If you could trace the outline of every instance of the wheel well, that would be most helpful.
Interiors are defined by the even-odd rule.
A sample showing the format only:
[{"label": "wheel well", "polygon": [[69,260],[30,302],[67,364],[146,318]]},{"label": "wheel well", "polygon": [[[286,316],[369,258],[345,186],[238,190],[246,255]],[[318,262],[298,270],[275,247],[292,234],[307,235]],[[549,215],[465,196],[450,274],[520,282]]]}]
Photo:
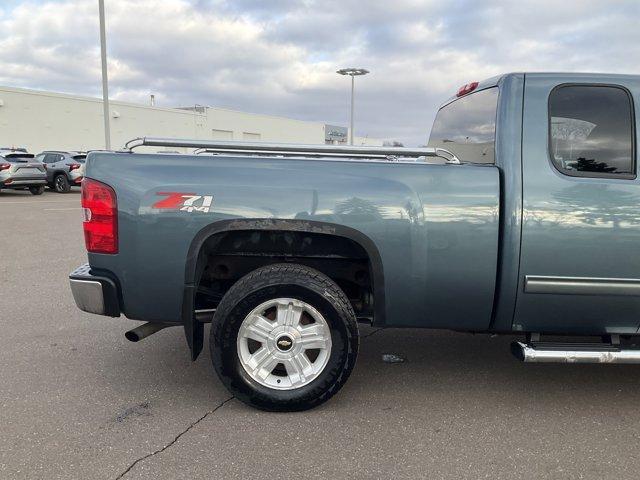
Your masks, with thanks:
[{"label": "wheel well", "polygon": [[216,233],[206,238],[201,247],[196,268],[196,289],[195,309],[215,308],[224,295],[236,281],[248,273],[262,266],[277,263],[293,263],[305,265],[322,272],[338,284],[348,297],[358,317],[373,319],[373,273],[372,260],[364,247],[352,239],[339,235],[300,231],[266,230],[233,230]]}]

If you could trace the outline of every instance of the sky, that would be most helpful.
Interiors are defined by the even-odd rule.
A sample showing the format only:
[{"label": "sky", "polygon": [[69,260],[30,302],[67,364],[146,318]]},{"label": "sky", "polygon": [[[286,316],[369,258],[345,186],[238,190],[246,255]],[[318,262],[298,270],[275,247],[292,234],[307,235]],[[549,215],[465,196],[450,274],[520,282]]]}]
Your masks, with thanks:
[{"label": "sky", "polygon": [[[425,144],[437,107],[463,84],[512,71],[578,71],[640,74],[640,0],[435,1],[423,0],[105,0],[106,10],[110,98],[147,104],[152,93],[158,106],[208,105],[347,126],[349,117],[350,78],[336,75],[337,68],[362,66],[372,73],[356,79],[356,135],[396,140],[410,146]],[[0,85],[96,96],[101,96],[98,0],[0,0]]]}]

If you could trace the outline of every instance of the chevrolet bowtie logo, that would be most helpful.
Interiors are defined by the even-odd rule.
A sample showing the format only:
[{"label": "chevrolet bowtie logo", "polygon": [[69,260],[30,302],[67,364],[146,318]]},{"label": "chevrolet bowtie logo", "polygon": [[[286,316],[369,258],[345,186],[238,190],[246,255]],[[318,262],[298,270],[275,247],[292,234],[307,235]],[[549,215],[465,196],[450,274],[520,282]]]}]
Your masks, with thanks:
[{"label": "chevrolet bowtie logo", "polygon": [[278,346],[282,348],[286,348],[291,346],[292,342],[286,339],[282,339],[277,342]]}]

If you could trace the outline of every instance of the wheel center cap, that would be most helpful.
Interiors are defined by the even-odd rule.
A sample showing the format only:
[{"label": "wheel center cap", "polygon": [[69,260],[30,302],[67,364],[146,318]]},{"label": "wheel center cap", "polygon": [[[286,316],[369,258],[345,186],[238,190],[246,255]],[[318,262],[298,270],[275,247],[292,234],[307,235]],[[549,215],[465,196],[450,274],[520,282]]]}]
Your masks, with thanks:
[{"label": "wheel center cap", "polygon": [[284,352],[288,351],[292,348],[293,342],[292,338],[287,335],[283,335],[278,338],[278,340],[277,338],[276,345],[279,350]]}]

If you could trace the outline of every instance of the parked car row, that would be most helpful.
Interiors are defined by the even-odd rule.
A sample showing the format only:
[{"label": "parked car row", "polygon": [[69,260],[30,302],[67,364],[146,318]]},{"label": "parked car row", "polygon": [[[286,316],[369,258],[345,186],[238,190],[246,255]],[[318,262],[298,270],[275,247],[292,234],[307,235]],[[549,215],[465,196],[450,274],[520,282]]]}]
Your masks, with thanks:
[{"label": "parked car row", "polygon": [[72,186],[80,186],[84,176],[86,153],[77,151],[44,151],[36,156],[28,152],[23,148],[0,148],[0,189],[27,189],[34,195],[39,195],[43,193],[46,186],[60,193],[68,193]]}]

